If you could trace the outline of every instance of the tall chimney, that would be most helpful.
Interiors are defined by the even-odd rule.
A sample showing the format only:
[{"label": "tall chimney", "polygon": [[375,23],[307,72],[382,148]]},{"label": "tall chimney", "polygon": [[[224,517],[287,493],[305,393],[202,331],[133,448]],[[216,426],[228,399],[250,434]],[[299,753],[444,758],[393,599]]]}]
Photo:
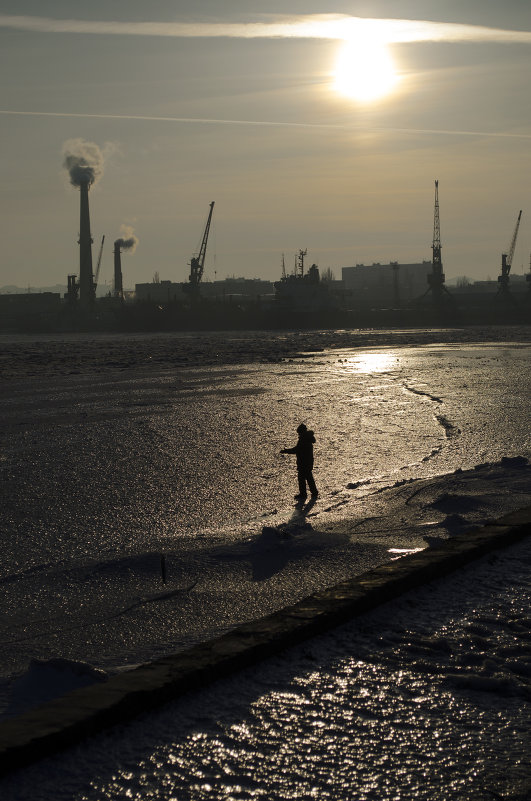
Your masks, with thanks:
[{"label": "tall chimney", "polygon": [[114,296],[123,299],[123,286],[121,266],[121,262],[120,239],[114,242]]},{"label": "tall chimney", "polygon": [[78,242],[80,246],[79,295],[80,293],[80,303],[85,306],[91,306],[95,299],[91,246],[93,241],[91,236],[88,194],[90,181],[88,179],[79,181],[80,195],[80,233]]}]

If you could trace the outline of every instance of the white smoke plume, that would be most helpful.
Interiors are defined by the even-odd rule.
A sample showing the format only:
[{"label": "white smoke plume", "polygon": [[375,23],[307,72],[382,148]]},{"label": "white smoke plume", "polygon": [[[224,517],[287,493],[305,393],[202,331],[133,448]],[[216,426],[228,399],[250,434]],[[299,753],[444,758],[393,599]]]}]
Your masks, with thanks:
[{"label": "white smoke plume", "polygon": [[97,144],[78,138],[67,140],[63,145],[64,160],[63,165],[69,174],[71,184],[75,186],[79,186],[83,183],[94,184],[100,179],[103,174],[104,166],[104,156]]},{"label": "white smoke plume", "polygon": [[119,247],[122,250],[127,250],[131,252],[134,252],[139,241],[137,237],[134,233],[134,229],[130,226],[124,224],[119,227],[123,236],[114,241],[114,245]]}]

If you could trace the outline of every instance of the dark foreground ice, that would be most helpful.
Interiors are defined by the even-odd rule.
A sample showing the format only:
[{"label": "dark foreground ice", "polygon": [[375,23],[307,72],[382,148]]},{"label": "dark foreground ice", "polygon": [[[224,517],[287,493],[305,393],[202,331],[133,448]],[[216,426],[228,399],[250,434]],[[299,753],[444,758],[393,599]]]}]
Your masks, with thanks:
[{"label": "dark foreground ice", "polygon": [[529,738],[531,723],[531,621],[529,613],[529,588],[531,584],[531,542],[527,541],[493,554],[443,580],[432,583],[331,632],[166,707],[135,722],[89,740],[68,752],[45,761],[0,782],[1,797],[14,801],[224,801],[327,799],[331,801],[490,801],[495,798],[525,801],[531,797]]}]

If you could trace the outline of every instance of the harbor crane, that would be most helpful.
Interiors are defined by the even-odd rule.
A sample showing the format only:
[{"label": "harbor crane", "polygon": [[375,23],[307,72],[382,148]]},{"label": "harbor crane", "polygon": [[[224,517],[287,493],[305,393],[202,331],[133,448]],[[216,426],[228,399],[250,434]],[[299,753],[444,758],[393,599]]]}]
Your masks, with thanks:
[{"label": "harbor crane", "polygon": [[432,272],[427,275],[428,288],[419,300],[422,300],[431,291],[434,303],[440,305],[443,299],[445,292],[448,300],[454,300],[445,285],[445,276],[443,270],[441,254],[442,245],[441,244],[440,223],[438,189],[438,180],[435,180],[434,224],[433,228],[432,257]]},{"label": "harbor crane", "polygon": [[188,284],[183,284],[183,289],[189,293],[192,297],[197,298],[199,291],[199,285],[202,279],[209,233],[215,201],[210,203],[209,212],[200,247],[198,253],[193,255],[190,262],[190,271]]},{"label": "harbor crane", "polygon": [[522,214],[522,210],[520,210],[518,216],[509,249],[507,253],[502,253],[501,273],[498,277],[498,281],[499,285],[497,294],[507,298],[509,295],[509,277],[513,258]]}]

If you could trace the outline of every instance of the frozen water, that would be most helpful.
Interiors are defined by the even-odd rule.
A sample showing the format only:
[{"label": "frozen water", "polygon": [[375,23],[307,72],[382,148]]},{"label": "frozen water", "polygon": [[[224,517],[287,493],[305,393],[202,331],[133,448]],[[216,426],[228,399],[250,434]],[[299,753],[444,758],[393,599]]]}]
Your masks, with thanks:
[{"label": "frozen water", "polygon": [[[0,365],[5,379],[0,388],[3,428],[0,462],[3,496],[1,537],[0,597],[3,613],[0,634],[0,703],[9,714],[10,682],[25,675],[32,659],[62,659],[114,672],[216,635],[241,622],[265,614],[335,582],[531,502],[529,413],[530,377],[528,331],[491,332],[329,332],[305,334],[264,334],[46,338],[0,337]],[[278,452],[295,441],[295,428],[302,419],[316,431],[316,477],[321,497],[302,508],[292,507],[296,482],[294,461]],[[41,671],[43,698],[58,684],[51,674]],[[165,558],[165,584],[160,556]]]},{"label": "frozen water", "polygon": [[410,593],[338,629],[170,705],[160,711],[85,742],[80,746],[0,782],[0,792],[11,801],[117,801],[125,798],[134,801],[189,801],[323,799],[334,801],[449,801],[489,801],[494,798],[527,801],[530,796],[529,733],[531,721],[531,632],[529,613],[529,589],[531,578],[531,542],[527,541],[489,556],[443,580]]}]

